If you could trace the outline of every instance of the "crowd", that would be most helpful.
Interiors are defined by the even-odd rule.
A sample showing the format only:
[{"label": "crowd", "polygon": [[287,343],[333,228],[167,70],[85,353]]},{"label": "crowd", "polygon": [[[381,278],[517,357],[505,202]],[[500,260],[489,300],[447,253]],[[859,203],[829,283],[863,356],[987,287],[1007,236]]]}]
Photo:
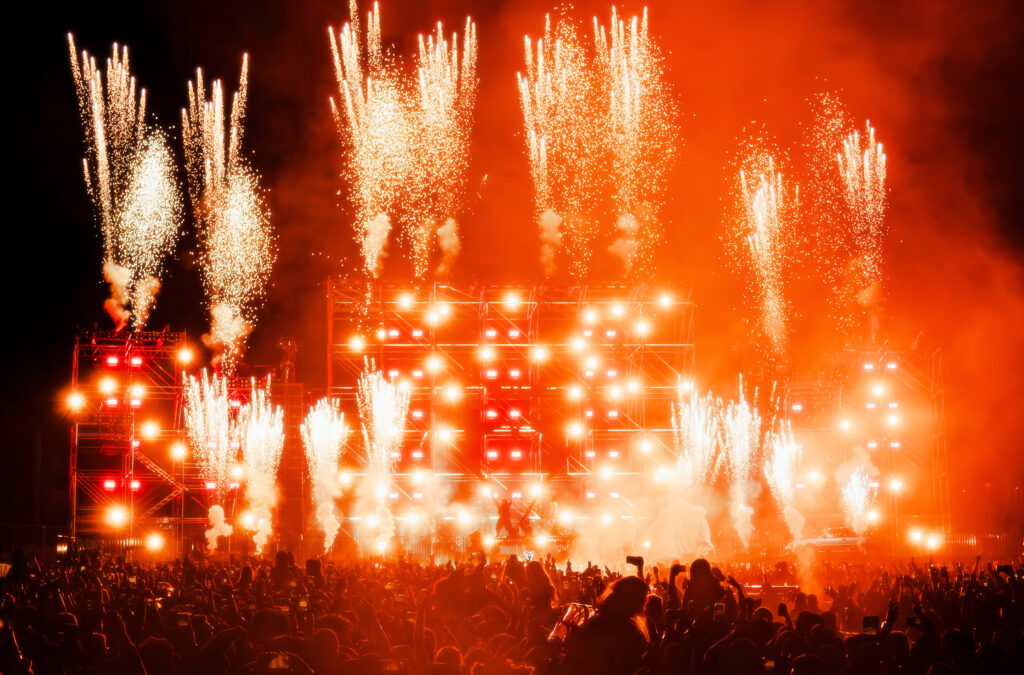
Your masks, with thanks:
[{"label": "crowd", "polygon": [[339,564],[311,560],[299,565],[284,551],[270,560],[179,561],[163,564],[141,564],[95,554],[71,554],[49,567],[16,552],[0,584],[0,672],[11,675],[60,673],[203,674],[249,673],[509,675],[521,673],[559,673],[868,674],[1024,673],[1024,567],[977,563],[973,566],[834,564],[714,567],[705,560],[646,567],[642,558],[629,558],[619,572],[589,563],[556,565],[554,560],[475,560],[463,564],[423,565],[398,561]]}]

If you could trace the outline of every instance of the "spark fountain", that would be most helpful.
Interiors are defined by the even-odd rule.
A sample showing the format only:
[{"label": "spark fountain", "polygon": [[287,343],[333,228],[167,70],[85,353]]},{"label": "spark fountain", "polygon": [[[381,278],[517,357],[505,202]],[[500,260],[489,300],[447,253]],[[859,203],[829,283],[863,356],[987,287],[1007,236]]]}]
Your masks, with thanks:
[{"label": "spark fountain", "polygon": [[183,137],[190,196],[200,235],[202,278],[209,300],[211,323],[210,334],[203,339],[218,353],[218,362],[226,373],[233,373],[245,347],[245,340],[254,325],[275,258],[269,215],[257,174],[247,163],[242,153],[247,85],[248,58],[244,55],[239,87],[232,100],[229,118],[225,118],[224,90],[220,80],[213,80],[208,100],[201,70],[197,70],[196,81],[188,83],[189,105],[182,112]]},{"label": "spark fountain", "polygon": [[312,496],[316,511],[316,517],[324,533],[324,552],[329,552],[341,525],[335,512],[334,501],[341,496],[341,485],[338,478],[339,463],[348,433],[344,417],[336,401],[325,398],[321,400],[310,409],[300,429],[312,484]]},{"label": "spark fountain", "polygon": [[181,226],[181,194],[175,177],[176,166],[164,132],[157,126],[146,123],[146,91],[138,90],[130,69],[128,50],[115,44],[104,72],[87,52],[77,53],[73,36],[68,34],[70,60],[87,147],[87,157],[82,161],[85,182],[103,236],[104,254],[103,274],[111,293],[104,306],[119,331],[130,323],[133,329],[142,329],[147,321],[159,288],[164,259],[173,251]]},{"label": "spark fountain", "polygon": [[525,37],[525,72],[517,75],[527,149],[535,195],[535,206],[542,243],[541,257],[545,275],[554,274],[556,253],[564,245],[570,261],[569,272],[574,279],[584,278],[588,273],[598,219],[593,210],[600,199],[607,172],[605,151],[608,134],[607,116],[599,108],[601,85],[599,77],[573,23],[563,19],[553,24],[548,15],[543,38],[534,44],[529,37]]},{"label": "spark fountain", "polygon": [[800,446],[796,443],[789,422],[780,423],[780,428],[771,434],[770,443],[770,455],[765,462],[764,471],[767,484],[781,511],[793,541],[801,540],[803,536],[804,517],[795,506],[795,477],[800,457]]},{"label": "spark fountain", "polygon": [[358,389],[358,406],[368,461],[367,481],[364,487],[364,501],[372,501],[374,512],[363,521],[377,532],[373,538],[377,553],[386,550],[395,531],[394,519],[388,500],[391,489],[393,464],[392,453],[399,451],[403,439],[410,399],[410,389],[401,383],[393,383],[386,380],[378,371],[369,366],[360,377]]},{"label": "spark fountain", "polygon": [[216,550],[218,536],[231,536],[233,528],[225,522],[224,510],[220,503],[231,479],[231,471],[235,463],[239,441],[237,423],[232,417],[226,379],[217,375],[211,376],[204,370],[201,377],[189,376],[184,389],[184,418],[186,433],[198,464],[201,478],[215,486],[215,500],[209,511],[210,528],[205,532],[210,551]]},{"label": "spark fountain", "polygon": [[722,414],[722,440],[726,466],[730,477],[730,513],[733,519],[734,526],[744,548],[748,548],[753,531],[752,517],[754,510],[751,504],[754,498],[754,468],[761,444],[761,417],[756,407],[746,400],[741,378],[739,390],[739,400],[731,402],[726,406]]},{"label": "spark fountain", "polygon": [[238,424],[242,448],[245,479],[245,493],[255,530],[253,538],[257,554],[262,553],[272,529],[272,510],[277,500],[276,476],[284,441],[283,414],[280,408],[271,406],[269,391],[269,381],[266,388],[257,387],[254,379],[251,384],[251,400],[240,410]]},{"label": "spark fountain", "polygon": [[847,524],[858,536],[862,536],[870,524],[871,507],[876,490],[872,486],[871,476],[864,470],[860,468],[851,473],[846,483],[841,487],[841,498],[845,520]]},{"label": "spark fountain", "polygon": [[613,197],[618,237],[609,250],[622,260],[626,278],[647,278],[653,273],[653,251],[660,237],[658,213],[665,199],[667,173],[675,163],[677,143],[676,113],[661,67],[660,55],[649,33],[646,7],[641,19],[635,16],[628,22],[619,18],[613,7],[609,29],[594,23],[598,70],[604,84],[608,133],[606,139],[611,151],[611,169],[615,178]]}]

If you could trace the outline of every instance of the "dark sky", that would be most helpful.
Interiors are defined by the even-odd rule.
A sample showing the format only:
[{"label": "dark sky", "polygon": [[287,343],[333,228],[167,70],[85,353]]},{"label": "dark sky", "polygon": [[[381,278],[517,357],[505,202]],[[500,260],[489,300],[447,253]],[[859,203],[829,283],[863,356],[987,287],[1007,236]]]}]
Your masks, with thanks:
[{"label": "dark sky", "polygon": [[[797,144],[809,96],[826,88],[838,90],[859,125],[870,118],[888,149],[891,196],[887,253],[887,332],[899,341],[923,332],[945,352],[952,461],[960,481],[971,490],[990,481],[1000,489],[1022,484],[1024,424],[1019,413],[1024,387],[1024,291],[1021,272],[1024,157],[1021,18],[1012,1],[980,2],[899,1],[773,2],[726,0],[719,2],[650,2],[651,27],[665,50],[665,63],[682,115],[683,152],[672,180],[659,278],[692,283],[697,306],[698,370],[706,381],[728,381],[737,373],[736,348],[747,332],[741,286],[724,264],[721,240],[728,158],[745,126],[762,123],[784,147]],[[113,40],[130,45],[134,72],[149,92],[151,111],[175,133],[187,81],[197,66],[235,86],[242,52],[251,54],[247,147],[266,184],[281,250],[262,320],[251,340],[250,362],[273,363],[279,336],[294,335],[303,342],[298,375],[312,386],[323,385],[323,308],[319,289],[326,274],[351,268],[353,245],[340,173],[342,150],[326,102],[334,87],[325,28],[348,17],[345,2],[184,2],[35,3],[35,21],[9,26],[7,108],[12,114],[5,285],[11,298],[4,343],[3,457],[26,488],[9,492],[8,521],[30,519],[34,466],[49,470],[46,485],[59,495],[67,449],[66,421],[59,412],[59,392],[68,383],[75,326],[107,323],[101,309],[100,244],[79,173],[83,148],[64,36],[73,30],[79,46],[105,58]],[[384,40],[403,54],[413,50],[415,34],[442,20],[450,31],[471,14],[479,26],[481,79],[471,173],[475,196],[463,221],[465,245],[456,276],[527,282],[539,280],[538,248],[514,82],[522,63],[522,35],[540,35],[548,3],[383,0]],[[206,323],[188,234],[172,264],[151,323],[200,334]],[[579,2],[571,13],[588,23],[593,14],[607,22],[609,2]],[[815,321],[808,321],[802,352],[816,354]],[[42,510],[42,520],[60,521],[56,507]],[[640,3],[620,4],[623,15],[639,11]]]}]

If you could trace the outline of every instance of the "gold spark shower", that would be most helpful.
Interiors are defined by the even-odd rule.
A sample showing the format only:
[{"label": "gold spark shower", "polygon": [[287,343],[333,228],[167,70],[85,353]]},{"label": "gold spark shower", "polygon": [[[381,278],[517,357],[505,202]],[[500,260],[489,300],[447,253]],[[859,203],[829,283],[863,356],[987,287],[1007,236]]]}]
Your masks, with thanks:
[{"label": "gold spark shower", "polygon": [[130,69],[128,50],[115,44],[104,72],[87,52],[77,53],[72,34],[68,34],[70,60],[87,146],[87,157],[83,160],[84,179],[103,235],[104,249],[103,276],[110,286],[111,296],[104,305],[119,330],[130,322],[136,330],[144,327],[160,284],[159,279],[164,259],[174,248],[181,224],[181,199],[175,175],[175,164],[163,131],[145,122],[145,89],[138,90]]},{"label": "gold spark shower", "polygon": [[200,378],[190,375],[184,389],[184,420],[186,433],[198,464],[200,475],[204,481],[213,483],[216,488],[214,501],[209,510],[210,529],[205,532],[211,552],[216,549],[218,536],[231,536],[233,528],[225,522],[224,511],[219,502],[228,488],[231,478],[231,471],[237,456],[238,442],[238,430],[236,422],[232,417],[226,379],[218,375],[211,376],[204,370]]},{"label": "gold spark shower", "polygon": [[535,192],[535,207],[542,243],[542,264],[548,277],[555,271],[555,255],[564,243],[569,259],[569,272],[574,279],[583,279],[588,273],[599,214],[594,212],[601,200],[602,184],[606,177],[607,117],[600,108],[601,88],[600,79],[572,23],[560,19],[553,26],[549,15],[545,23],[544,37],[534,44],[529,36],[525,36],[525,72],[517,75],[527,150]]},{"label": "gold spark shower", "polygon": [[755,151],[746,157],[738,174],[739,225],[734,246],[739,249],[738,256],[745,267],[749,267],[752,290],[760,306],[760,329],[765,338],[770,355],[776,360],[784,357],[788,338],[789,308],[785,293],[785,280],[793,239],[792,223],[798,201],[798,188],[790,188],[771,154]]},{"label": "gold spark shower", "polygon": [[870,476],[861,467],[851,473],[847,481],[841,488],[841,500],[845,519],[848,526],[859,536],[863,535],[870,523],[871,508],[875,492]]},{"label": "gold spark shower", "polygon": [[675,125],[675,110],[662,72],[660,56],[649,34],[646,7],[641,20],[635,16],[628,22],[619,18],[613,7],[610,28],[594,23],[598,67],[601,73],[608,116],[606,142],[610,145],[612,174],[614,178],[613,198],[618,238],[610,250],[622,260],[626,278],[647,278],[653,271],[653,251],[660,237],[658,215],[665,198],[667,173],[675,161],[678,134]]},{"label": "gold spark shower", "polygon": [[717,457],[721,402],[710,394],[700,396],[693,387],[692,383],[681,383],[677,390],[677,400],[672,405],[672,417],[673,437],[675,452],[679,462],[680,478],[680,487],[685,491],[690,492],[708,485],[712,477]]},{"label": "gold spark shower", "polygon": [[313,501],[316,507],[316,517],[325,535],[324,546],[325,553],[329,551],[336,537],[340,524],[335,512],[334,501],[341,496],[341,486],[338,479],[339,463],[348,433],[343,414],[336,401],[326,398],[321,400],[310,409],[301,428],[301,433],[313,489]]},{"label": "gold spark shower", "polygon": [[402,445],[410,399],[410,388],[402,384],[389,382],[371,366],[360,377],[358,389],[358,406],[367,456],[369,485],[376,508],[375,515],[378,531],[375,541],[378,547],[386,547],[394,533],[394,520],[389,508],[387,499],[392,483],[393,453],[398,452]]},{"label": "gold spark shower", "polygon": [[340,133],[351,149],[345,169],[356,213],[356,230],[366,274],[375,278],[380,272],[383,253],[407,182],[413,174],[414,156],[412,141],[413,110],[398,73],[385,59],[381,46],[379,6],[375,3],[367,18],[366,35],[361,37],[356,0],[350,0],[350,19],[336,35],[332,27],[328,29],[340,100],[331,99],[331,107]]},{"label": "gold spark shower", "polygon": [[844,194],[852,222],[852,236],[855,253],[863,260],[861,284],[863,288],[880,285],[882,281],[882,242],[884,234],[884,219],[886,204],[886,157],[881,143],[875,141],[875,130],[868,122],[864,136],[855,130],[844,139],[842,151],[837,154],[838,168],[845,189]]},{"label": "gold spark shower", "polygon": [[272,529],[272,510],[277,500],[276,477],[283,447],[283,416],[281,408],[271,406],[269,388],[259,388],[252,379],[250,401],[240,410],[238,425],[242,448],[245,478],[245,493],[255,527],[253,539],[256,545],[256,554],[262,553]]},{"label": "gold spark shower", "polygon": [[437,276],[444,276],[449,272],[459,249],[456,219],[461,213],[469,155],[469,137],[471,132],[477,85],[476,69],[477,47],[475,24],[467,18],[460,52],[457,34],[452,34],[450,43],[445,37],[442,24],[438,23],[434,34],[419,37],[412,125],[416,160],[412,166],[410,209],[413,271],[416,278],[423,278],[428,270],[435,236],[442,250],[442,260]]},{"label": "gold spark shower", "polygon": [[269,215],[257,174],[246,162],[241,150],[244,131],[248,60],[246,54],[243,59],[239,88],[232,100],[229,118],[225,118],[224,90],[220,80],[213,81],[208,100],[201,69],[197,71],[196,81],[188,83],[189,107],[182,110],[183,137],[190,194],[202,244],[202,277],[210,303],[211,329],[206,341],[217,351],[224,371],[232,374],[244,349],[246,337],[253,327],[275,257]]}]

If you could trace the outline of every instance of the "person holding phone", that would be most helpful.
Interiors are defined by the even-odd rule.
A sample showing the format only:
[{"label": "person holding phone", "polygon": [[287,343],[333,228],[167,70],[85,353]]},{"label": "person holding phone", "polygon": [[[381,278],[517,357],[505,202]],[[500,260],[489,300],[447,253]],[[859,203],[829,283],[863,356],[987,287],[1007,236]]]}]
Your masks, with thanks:
[{"label": "person holding phone", "polygon": [[650,644],[643,615],[648,588],[643,579],[635,576],[628,576],[619,579],[612,583],[598,601],[595,614],[583,624],[579,630],[572,634],[566,653],[559,668],[560,673],[589,673],[595,675],[626,675],[635,672],[640,666]]}]

